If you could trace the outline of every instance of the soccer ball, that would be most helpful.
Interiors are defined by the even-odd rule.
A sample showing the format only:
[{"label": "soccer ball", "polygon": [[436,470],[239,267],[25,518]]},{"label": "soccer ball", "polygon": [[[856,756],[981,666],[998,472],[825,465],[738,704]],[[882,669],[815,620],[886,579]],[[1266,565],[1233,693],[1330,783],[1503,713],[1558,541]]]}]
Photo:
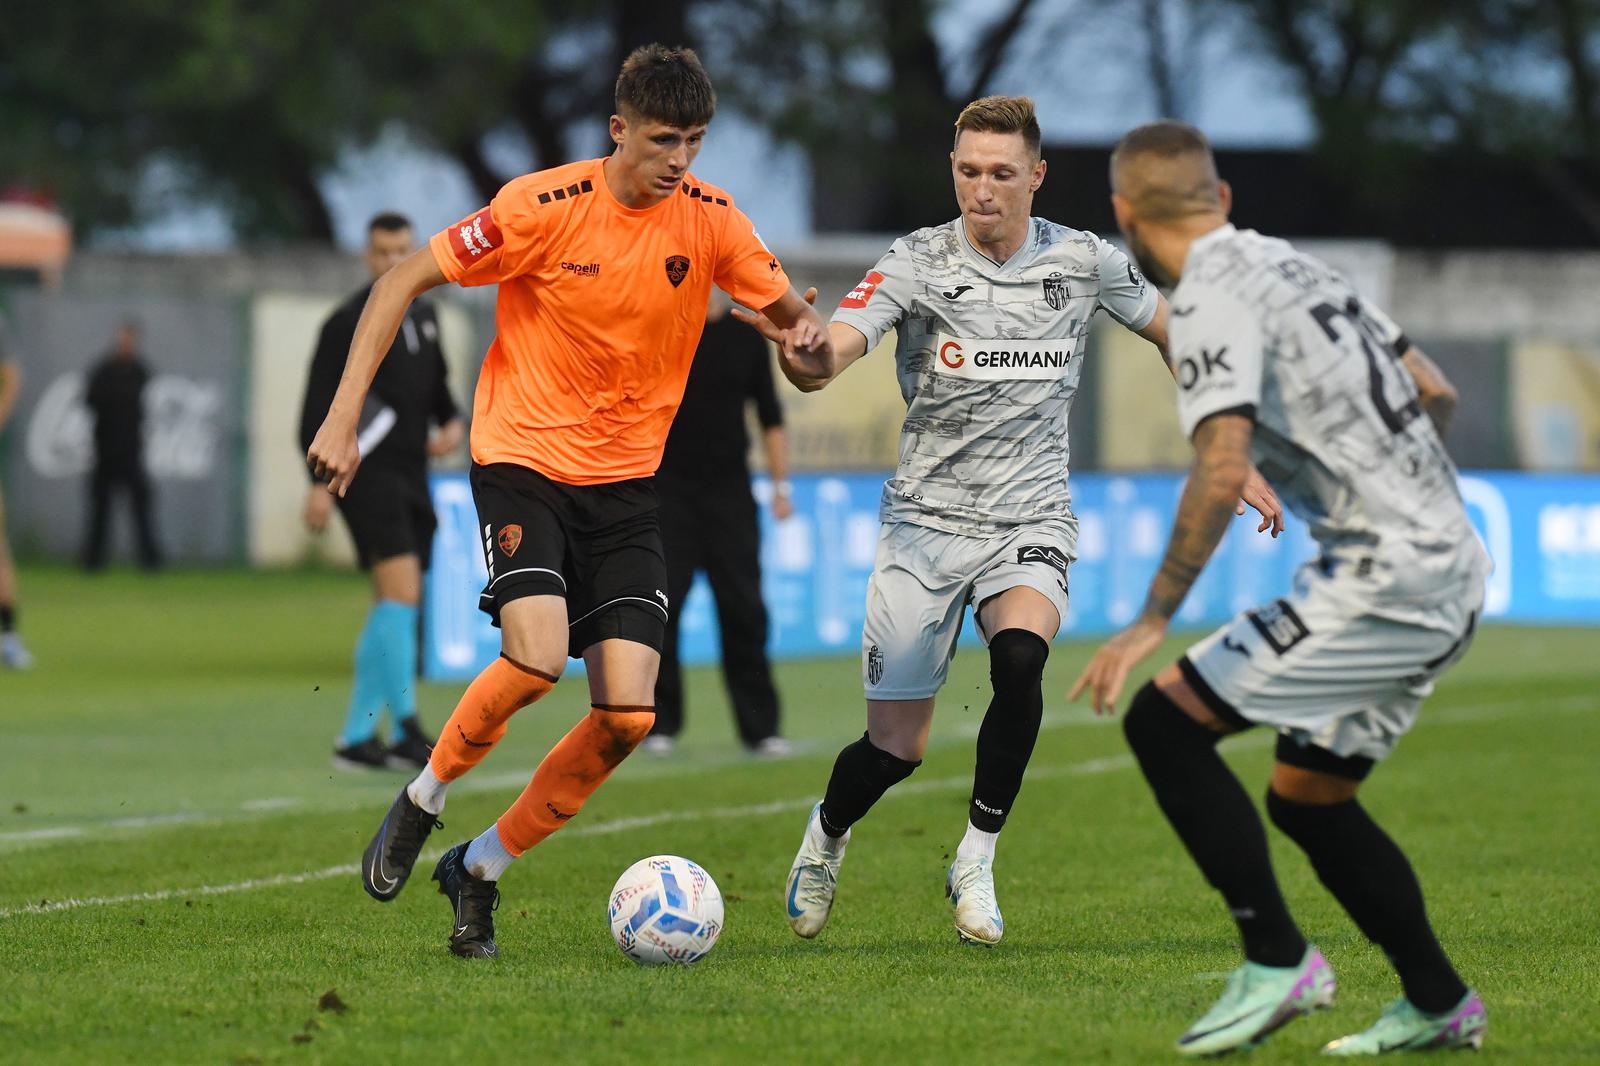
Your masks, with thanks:
[{"label": "soccer ball", "polygon": [[621,951],[640,965],[690,964],[707,954],[716,942],[723,926],[724,910],[721,893],[710,875],[700,865],[679,856],[660,855],[638,860],[623,873],[610,892],[609,919],[613,936]]}]

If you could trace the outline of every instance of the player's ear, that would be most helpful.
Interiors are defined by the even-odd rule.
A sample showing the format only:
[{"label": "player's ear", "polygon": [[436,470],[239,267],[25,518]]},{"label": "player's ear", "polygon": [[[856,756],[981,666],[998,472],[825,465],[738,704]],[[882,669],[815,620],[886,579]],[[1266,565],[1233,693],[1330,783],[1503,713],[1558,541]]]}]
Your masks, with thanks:
[{"label": "player's ear", "polygon": [[1232,198],[1231,185],[1225,180],[1218,180],[1218,197],[1221,213],[1225,219],[1231,214],[1231,204]]},{"label": "player's ear", "polygon": [[609,130],[611,138],[618,146],[622,145],[625,139],[627,130],[627,120],[619,114],[612,114],[609,121]]},{"label": "player's ear", "polygon": [[1041,158],[1037,162],[1033,172],[1030,192],[1036,192],[1041,186],[1045,176],[1047,167],[1046,161]]},{"label": "player's ear", "polygon": [[1131,200],[1119,193],[1113,193],[1111,198],[1115,217],[1119,230],[1125,234],[1129,233],[1135,221]]}]

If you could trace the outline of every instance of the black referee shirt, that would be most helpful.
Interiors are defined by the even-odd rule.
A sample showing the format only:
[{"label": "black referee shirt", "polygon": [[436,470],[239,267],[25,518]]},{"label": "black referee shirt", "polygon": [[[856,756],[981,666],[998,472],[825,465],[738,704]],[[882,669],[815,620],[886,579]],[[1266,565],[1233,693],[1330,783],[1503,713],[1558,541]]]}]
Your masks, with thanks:
[{"label": "black referee shirt", "polygon": [[[363,455],[362,464],[374,463],[413,476],[425,476],[430,422],[441,426],[459,413],[448,386],[447,369],[440,347],[437,317],[431,303],[421,298],[413,301],[390,349],[374,377],[361,421],[364,429],[373,411],[383,406],[394,410],[394,423],[374,448]],[[359,317],[370,292],[371,285],[353,294],[324,323],[312,361],[300,421],[301,449],[307,450],[335,395]]]},{"label": "black referee shirt", "polygon": [[727,315],[714,322],[707,322],[693,360],[682,403],[667,438],[660,472],[668,477],[703,479],[723,477],[743,480],[748,477],[747,454],[749,443],[745,415],[746,402],[755,401],[759,423],[764,430],[783,425],[783,417],[775,392],[767,343],[754,329]]}]

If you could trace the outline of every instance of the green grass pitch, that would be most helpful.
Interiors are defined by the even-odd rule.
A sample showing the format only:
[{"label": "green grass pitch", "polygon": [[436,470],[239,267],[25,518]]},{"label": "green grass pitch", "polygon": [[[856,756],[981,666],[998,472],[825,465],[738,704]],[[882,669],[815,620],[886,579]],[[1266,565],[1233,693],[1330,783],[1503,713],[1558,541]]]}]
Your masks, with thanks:
[{"label": "green grass pitch", "polygon": [[[786,727],[803,751],[785,763],[751,762],[737,749],[716,675],[693,670],[689,727],[676,758],[633,757],[569,827],[517,864],[504,880],[497,963],[465,962],[447,954],[448,907],[431,889],[428,858],[397,902],[379,906],[361,893],[353,864],[403,777],[335,774],[327,762],[348,689],[350,649],[365,606],[362,581],[350,574],[114,573],[95,580],[57,569],[24,571],[25,629],[40,665],[29,675],[0,673],[0,1061],[25,1063],[664,1062],[1172,1062],[1171,1041],[1215,996],[1238,955],[1230,921],[1160,817],[1114,726],[1066,704],[1064,694],[1093,645],[1058,644],[1046,672],[1046,724],[996,865],[1007,939],[992,951],[958,946],[942,891],[945,864],[963,829],[974,736],[987,696],[984,658],[964,651],[955,664],[925,765],[857,827],[832,923],[815,943],[795,939],[783,919],[782,880],[836,750],[864,727],[856,663],[848,659],[783,664]],[[1600,1062],[1600,632],[1489,627],[1425,709],[1421,724],[1364,789],[1365,801],[1413,857],[1444,944],[1490,1005],[1488,1060],[1531,1063]],[[694,968],[642,970],[615,950],[604,919],[607,890],[629,862],[653,852],[685,853],[710,869],[727,897],[727,928],[715,952]],[[1323,1041],[1366,1025],[1398,989],[1383,960],[1322,891],[1301,856],[1274,832],[1274,853],[1290,904],[1341,979],[1338,1007],[1280,1032],[1251,1061],[1305,1061]],[[583,683],[573,678],[513,722],[509,737],[453,794],[426,856],[483,829],[517,793],[536,760],[587,706]],[[1245,737],[1224,748],[1258,797],[1271,759],[1267,737]],[[424,720],[442,724],[459,687],[424,686]],[[332,989],[342,1010],[318,1006]]]}]

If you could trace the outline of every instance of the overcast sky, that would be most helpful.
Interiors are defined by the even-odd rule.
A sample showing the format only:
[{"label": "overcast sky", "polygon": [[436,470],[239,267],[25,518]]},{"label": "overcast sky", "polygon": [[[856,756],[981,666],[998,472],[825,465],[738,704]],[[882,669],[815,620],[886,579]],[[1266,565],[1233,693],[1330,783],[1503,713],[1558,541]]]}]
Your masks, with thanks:
[{"label": "overcast sky", "polygon": [[[1138,43],[1106,8],[1079,4],[1075,9],[1090,13],[1068,42],[1024,34],[1015,59],[999,74],[990,91],[1033,95],[1038,100],[1046,142],[1109,144],[1134,125],[1159,117]],[[359,248],[368,218],[380,210],[396,209],[410,216],[422,233],[432,233],[481,206],[471,184],[451,161],[412,143],[397,129],[372,146],[349,150],[338,169],[322,180],[342,247]],[[1200,125],[1219,145],[1305,144],[1312,132],[1310,117],[1281,70],[1238,47],[1226,32],[1217,32],[1186,52],[1182,118]],[[694,172],[729,189],[766,238],[780,244],[802,240],[813,231],[808,192],[809,176],[803,155],[794,149],[775,147],[765,132],[726,109],[717,115]],[[151,224],[108,242],[153,250],[216,250],[233,243],[221,211],[162,191],[163,174],[152,174],[149,193],[167,206]],[[969,0],[948,6],[935,28],[943,42],[957,47],[1000,6],[998,0]],[[509,173],[528,169],[529,161],[514,139],[491,147],[495,162]],[[1175,41],[1186,39],[1182,22],[1172,27]],[[1171,5],[1176,20],[1183,5]]]}]

